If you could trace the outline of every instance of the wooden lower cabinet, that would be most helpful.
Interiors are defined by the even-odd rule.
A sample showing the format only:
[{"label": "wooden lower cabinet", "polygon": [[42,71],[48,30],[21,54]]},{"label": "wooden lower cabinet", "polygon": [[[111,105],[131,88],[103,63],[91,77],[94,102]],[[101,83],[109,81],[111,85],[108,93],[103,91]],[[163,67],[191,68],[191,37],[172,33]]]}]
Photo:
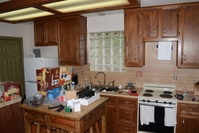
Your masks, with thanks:
[{"label": "wooden lower cabinet", "polygon": [[178,103],[178,109],[177,122],[176,133],[199,133],[199,105],[197,104],[180,103]]},{"label": "wooden lower cabinet", "polygon": [[137,98],[130,98],[111,96],[107,96],[105,97],[109,97],[109,101],[106,104],[106,112],[107,128],[107,132],[105,133],[136,133],[137,131]]},{"label": "wooden lower cabinet", "polygon": [[11,105],[0,108],[0,133],[24,133],[24,127],[23,118],[22,109],[19,108],[20,102],[12,104]]}]

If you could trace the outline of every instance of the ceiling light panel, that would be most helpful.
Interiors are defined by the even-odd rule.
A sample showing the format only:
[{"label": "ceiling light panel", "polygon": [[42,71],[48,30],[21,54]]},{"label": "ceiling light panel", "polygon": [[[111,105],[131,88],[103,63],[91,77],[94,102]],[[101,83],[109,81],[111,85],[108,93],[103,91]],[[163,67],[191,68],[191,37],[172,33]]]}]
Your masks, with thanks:
[{"label": "ceiling light panel", "polygon": [[0,14],[0,18],[5,20],[12,21],[16,21],[20,20],[29,19],[33,18],[46,16],[51,15],[53,15],[53,13],[48,12],[44,11],[31,7],[30,8],[22,9],[14,11],[11,11],[6,13],[2,13]]},{"label": "ceiling light panel", "polygon": [[89,9],[102,8],[114,6],[130,5],[128,4],[131,4],[127,1],[129,0],[66,0],[68,1],[64,1],[52,3],[43,5],[43,6],[47,6],[46,7],[54,9],[64,13],[76,11],[87,10]]}]

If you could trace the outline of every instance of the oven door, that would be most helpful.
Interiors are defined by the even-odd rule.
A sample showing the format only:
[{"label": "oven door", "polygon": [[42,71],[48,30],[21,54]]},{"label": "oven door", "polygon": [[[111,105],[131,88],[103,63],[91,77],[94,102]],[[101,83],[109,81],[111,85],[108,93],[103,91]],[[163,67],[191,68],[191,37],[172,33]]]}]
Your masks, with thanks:
[{"label": "oven door", "polygon": [[164,117],[165,107],[163,106],[154,106],[154,117],[155,123],[149,123],[149,125],[144,125],[146,124],[141,125],[140,122],[140,105],[139,107],[139,118],[138,118],[139,120],[138,133],[175,133],[175,129],[174,125],[173,127],[168,127],[164,125]]}]

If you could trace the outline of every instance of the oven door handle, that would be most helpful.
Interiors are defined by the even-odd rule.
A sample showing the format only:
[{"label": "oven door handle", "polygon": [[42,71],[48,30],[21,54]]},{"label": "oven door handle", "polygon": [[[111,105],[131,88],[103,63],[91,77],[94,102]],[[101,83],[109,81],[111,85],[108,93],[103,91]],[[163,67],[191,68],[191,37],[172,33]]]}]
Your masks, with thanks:
[{"label": "oven door handle", "polygon": [[156,105],[148,103],[147,104],[143,103],[139,103],[139,105],[154,106],[158,106],[168,108],[175,108],[177,106],[173,105],[175,106],[169,105],[160,105],[156,104]]}]

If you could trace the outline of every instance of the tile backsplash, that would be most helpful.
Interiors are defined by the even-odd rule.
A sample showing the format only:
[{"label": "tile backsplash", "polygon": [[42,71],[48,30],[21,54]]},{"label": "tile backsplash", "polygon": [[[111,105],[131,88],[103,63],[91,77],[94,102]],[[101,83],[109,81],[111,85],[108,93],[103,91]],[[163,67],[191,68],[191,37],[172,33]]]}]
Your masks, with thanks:
[{"label": "tile backsplash", "polygon": [[[106,76],[106,83],[110,82],[115,79],[115,86],[121,85],[124,86],[126,81],[127,82],[136,82],[135,86],[140,88],[141,86],[142,88],[143,83],[151,83],[172,84],[176,84],[178,90],[194,91],[194,83],[198,81],[199,79],[199,69],[177,69],[178,73],[174,74],[174,70],[176,67],[176,61],[177,43],[175,42],[172,43],[173,49],[171,53],[171,60],[159,60],[157,59],[158,55],[158,47],[157,49],[158,42],[146,42],[145,45],[146,52],[145,55],[145,66],[141,67],[128,67],[126,68],[126,72],[105,72]],[[98,84],[97,80],[103,82],[103,75],[101,74],[98,75],[97,79],[95,79],[95,76],[97,72],[93,72],[89,70],[89,65],[85,65],[83,66],[75,66],[74,69],[74,74],[78,74],[79,84],[84,84],[85,79],[91,77],[91,82],[93,82],[93,84]],[[138,77],[136,76],[136,72],[140,72],[141,70],[142,74],[142,77]],[[175,75],[175,78],[178,80],[173,80]],[[82,75],[81,71],[82,72],[83,70],[84,74]]]}]

